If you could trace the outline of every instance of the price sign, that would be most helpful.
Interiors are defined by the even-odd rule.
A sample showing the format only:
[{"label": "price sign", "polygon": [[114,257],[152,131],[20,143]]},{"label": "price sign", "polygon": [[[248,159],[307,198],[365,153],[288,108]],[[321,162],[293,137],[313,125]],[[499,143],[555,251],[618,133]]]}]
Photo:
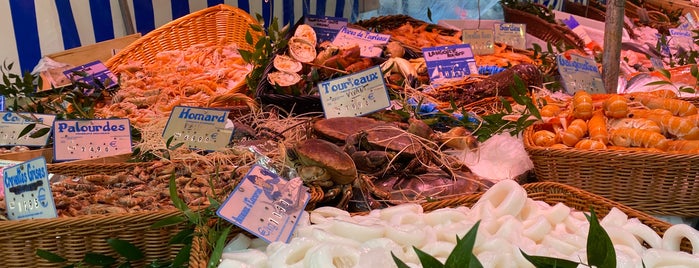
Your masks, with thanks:
[{"label": "price sign", "polygon": [[563,80],[565,89],[567,93],[572,94],[580,90],[584,90],[593,94],[597,93],[602,94],[606,93],[603,82],[596,63],[594,59],[578,55],[572,54],[570,59],[566,59],[566,57],[562,55],[557,55],[557,60],[559,68],[559,72]]},{"label": "price sign", "polygon": [[340,47],[359,45],[360,49],[360,55],[363,57],[377,57],[381,55],[383,45],[387,44],[390,38],[390,35],[376,33],[344,27],[342,27],[332,41],[333,45]]},{"label": "price sign", "polygon": [[242,228],[268,242],[288,242],[307,203],[310,199],[308,188],[302,185],[302,181],[298,177],[288,181],[282,179],[274,173],[258,165],[254,165],[243,178],[217,212],[218,216]]},{"label": "price sign", "polygon": [[[36,138],[29,137],[33,134],[42,129],[51,127],[55,118],[55,115],[50,115],[26,113],[0,112],[0,146],[46,146],[50,133]],[[30,124],[36,124],[33,130],[21,137],[18,135]]]},{"label": "price sign", "polygon": [[332,17],[312,15],[305,15],[305,24],[309,25],[315,30],[317,39],[317,43],[321,43],[325,41],[332,41],[339,31],[348,24],[348,19],[339,17]]},{"label": "price sign", "polygon": [[118,86],[117,82],[118,80],[116,76],[100,61],[95,61],[64,71],[64,75],[72,81],[79,81],[90,85],[97,89],[109,89]]},{"label": "price sign", "polygon": [[355,116],[359,116],[389,107],[390,102],[380,66],[376,66],[365,70],[331,80],[320,82],[318,85],[321,100],[326,118]]},{"label": "price sign", "polygon": [[693,15],[690,13],[686,13],[684,16],[685,20],[686,19],[688,26],[687,30],[691,30],[697,27],[697,22]]},{"label": "price sign", "polygon": [[5,111],[5,98],[4,96],[0,96],[0,111]]},{"label": "price sign", "polygon": [[96,158],[123,154],[132,152],[131,141],[131,129],[129,119],[102,119],[100,120],[58,120],[54,122],[54,161],[60,161]]},{"label": "price sign", "polygon": [[[4,160],[0,159],[0,176],[2,176],[2,170],[6,167],[20,163],[22,162],[20,161]],[[0,183],[0,197],[3,197],[5,193],[4,192],[4,183]],[[1,181],[3,177],[0,177],[0,181]]]},{"label": "price sign", "polygon": [[478,72],[473,53],[469,44],[460,44],[458,45],[441,46],[424,48],[422,50],[426,63],[430,79],[433,81],[445,79],[454,79],[461,78],[470,74],[477,74]]},{"label": "price sign", "polygon": [[495,42],[504,43],[518,49],[526,49],[526,24],[504,23],[502,24],[494,24],[494,28]]},{"label": "price sign", "polygon": [[693,44],[693,32],[689,30],[683,30],[676,28],[670,28],[669,31],[671,37],[668,41],[669,46],[675,48],[682,47],[688,49],[692,48]]},{"label": "price sign", "polygon": [[207,150],[216,150],[220,148],[225,148],[229,143],[233,134],[233,129],[225,129],[229,111],[224,110],[192,107],[180,106],[175,106],[172,111],[168,122],[164,130],[162,135],[165,140],[172,138],[171,145],[182,143],[189,148]]},{"label": "price sign", "polygon": [[493,30],[479,29],[463,29],[462,32],[462,42],[470,45],[472,50],[474,54],[479,55],[493,54],[495,52],[494,47],[494,34]]},{"label": "price sign", "polygon": [[26,162],[20,163],[3,169],[3,179],[5,199],[7,210],[8,218],[12,220],[47,218],[53,218],[57,217],[56,210],[49,182],[49,175],[47,171],[45,158],[39,157]]}]

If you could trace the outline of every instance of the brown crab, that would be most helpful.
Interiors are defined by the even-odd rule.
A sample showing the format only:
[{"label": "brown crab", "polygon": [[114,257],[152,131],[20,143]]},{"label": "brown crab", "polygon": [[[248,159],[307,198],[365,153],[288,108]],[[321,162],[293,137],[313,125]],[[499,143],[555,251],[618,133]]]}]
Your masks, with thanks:
[{"label": "brown crab", "polygon": [[333,200],[340,192],[342,196],[338,202],[338,207],[345,207],[352,195],[351,184],[357,179],[357,170],[354,162],[350,156],[342,150],[342,148],[330,142],[319,139],[307,139],[296,145],[287,151],[287,154],[298,174],[305,184],[311,186],[318,186],[328,190],[325,193],[325,201]]}]

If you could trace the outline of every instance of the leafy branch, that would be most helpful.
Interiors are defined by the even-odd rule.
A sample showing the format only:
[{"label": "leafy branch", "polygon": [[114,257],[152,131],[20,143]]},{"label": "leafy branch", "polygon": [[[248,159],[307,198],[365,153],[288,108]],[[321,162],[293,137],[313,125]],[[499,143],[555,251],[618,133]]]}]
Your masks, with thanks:
[{"label": "leafy branch", "polygon": [[[144,260],[145,256],[139,248],[127,241],[114,238],[109,238],[106,241],[110,248],[116,252],[120,256],[117,258],[103,254],[91,252],[86,253],[82,260],[70,264],[67,259],[59,255],[49,251],[38,248],[35,254],[41,258],[46,260],[51,263],[56,264],[64,264],[63,268],[84,267],[98,266],[103,267],[132,267],[133,263]],[[167,261],[155,260],[144,267],[154,268],[185,267],[181,265],[174,265],[175,263]]]},{"label": "leafy branch", "polygon": [[[246,77],[246,82],[248,86],[249,90],[255,90],[260,82],[267,77],[263,77],[265,69],[269,64],[274,55],[278,53],[282,49],[287,46],[288,41],[286,38],[289,28],[288,24],[280,28],[278,18],[273,18],[269,26],[266,30],[261,27],[264,23],[264,19],[261,14],[256,14],[259,24],[250,24],[250,29],[246,32],[245,37],[246,43],[253,47],[253,50],[239,50],[241,56],[244,61],[252,65],[253,69]],[[259,37],[256,42],[254,37]]]}]

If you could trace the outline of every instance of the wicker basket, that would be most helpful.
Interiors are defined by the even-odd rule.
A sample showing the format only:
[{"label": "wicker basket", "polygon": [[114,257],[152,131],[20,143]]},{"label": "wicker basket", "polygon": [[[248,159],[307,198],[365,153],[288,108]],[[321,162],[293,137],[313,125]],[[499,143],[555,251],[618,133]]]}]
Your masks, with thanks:
[{"label": "wicker basket", "polygon": [[527,25],[526,29],[527,33],[532,35],[542,40],[555,45],[562,42],[563,44],[583,51],[585,47],[584,41],[568,28],[557,24],[551,23],[533,14],[504,6],[502,5],[505,21],[511,23],[522,23]]},{"label": "wicker basket", "polygon": [[130,61],[141,61],[145,64],[154,63],[156,55],[160,52],[171,50],[183,50],[200,43],[225,41],[235,43],[242,49],[251,50],[251,46],[245,41],[245,35],[250,25],[259,23],[244,10],[223,4],[215,6],[194,12],[170,22],[150,32],[129,45],[107,61],[105,64],[109,69],[113,70]]},{"label": "wicker basket", "polygon": [[[611,209],[615,207],[626,214],[630,218],[636,218],[644,224],[650,227],[661,236],[671,225],[668,223],[657,219],[649,215],[624,205],[605,198],[574,187],[559,183],[551,182],[536,182],[522,185],[527,192],[529,198],[539,201],[543,201],[551,205],[562,203],[567,206],[576,210],[587,212],[593,207],[599,218],[606,216]],[[454,198],[431,202],[422,203],[425,212],[433,211],[441,208],[461,206],[471,207],[479,200],[483,193],[477,193]],[[190,260],[190,267],[201,268],[206,267],[208,261],[211,253],[211,247],[207,243],[200,239],[194,241],[192,248],[192,254]],[[685,252],[692,252],[692,247],[688,240],[682,240],[681,250]],[[234,228],[233,233],[230,237],[242,232],[245,233],[242,229]]]},{"label": "wicker basket", "polygon": [[696,164],[699,159],[699,154],[674,154],[637,151],[603,150],[586,150],[571,148],[560,149],[536,146],[532,139],[533,133],[538,129],[535,125],[524,131],[524,145],[534,164],[534,170],[538,181],[561,182],[591,192],[649,214],[694,217],[699,216],[699,168]]}]

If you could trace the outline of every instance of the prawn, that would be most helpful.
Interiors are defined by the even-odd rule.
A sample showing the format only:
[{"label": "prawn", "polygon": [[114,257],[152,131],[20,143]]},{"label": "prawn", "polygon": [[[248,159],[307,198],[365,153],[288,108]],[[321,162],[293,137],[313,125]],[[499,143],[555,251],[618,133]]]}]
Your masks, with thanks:
[{"label": "prawn", "polygon": [[699,150],[699,140],[671,140],[668,142],[668,146],[667,150],[670,151],[695,151]]},{"label": "prawn", "polygon": [[571,123],[564,131],[560,132],[559,137],[562,143],[568,146],[573,146],[583,137],[584,137],[587,132],[587,125],[585,121],[581,119],[574,119]]},{"label": "prawn", "polygon": [[686,116],[690,115],[697,114],[697,109],[695,105],[690,102],[684,100],[669,98],[663,98],[650,94],[634,94],[629,97],[630,100],[637,100],[647,107],[651,109],[664,109],[669,111],[678,116]]},{"label": "prawn", "polygon": [[624,128],[634,128],[647,130],[659,133],[662,133],[661,128],[656,122],[646,118],[622,118],[620,119],[610,119],[608,122],[609,128],[610,130]]},{"label": "prawn", "polygon": [[556,143],[556,134],[550,131],[546,130],[539,130],[534,133],[532,137],[535,145],[544,147],[548,147]]},{"label": "prawn", "polygon": [[590,140],[600,141],[603,145],[608,143],[607,119],[604,115],[601,110],[597,110],[587,124]]},{"label": "prawn", "polygon": [[662,134],[674,136],[679,139],[694,140],[699,139],[699,128],[690,120],[686,118],[670,115],[664,115],[656,114],[650,113],[652,114],[648,114],[646,118],[656,123],[660,126]]},{"label": "prawn", "polygon": [[626,117],[629,110],[627,100],[626,98],[620,95],[613,95],[605,100],[603,103],[603,108],[606,116],[613,118],[622,118]]},{"label": "prawn", "polygon": [[577,118],[586,120],[592,117],[593,109],[593,104],[592,95],[585,91],[581,90],[576,92],[573,97],[572,105],[574,118]]},{"label": "prawn", "polygon": [[654,148],[659,149],[664,151],[668,146],[668,139],[661,134],[647,130],[623,128],[611,131],[610,136],[610,143],[615,146],[632,147]]},{"label": "prawn", "polygon": [[576,143],[574,147],[578,149],[607,149],[607,148],[606,144],[596,140],[588,139],[583,139]]},{"label": "prawn", "polygon": [[552,104],[547,104],[541,108],[539,112],[542,117],[553,117],[558,115],[561,111],[560,107],[558,105]]}]

